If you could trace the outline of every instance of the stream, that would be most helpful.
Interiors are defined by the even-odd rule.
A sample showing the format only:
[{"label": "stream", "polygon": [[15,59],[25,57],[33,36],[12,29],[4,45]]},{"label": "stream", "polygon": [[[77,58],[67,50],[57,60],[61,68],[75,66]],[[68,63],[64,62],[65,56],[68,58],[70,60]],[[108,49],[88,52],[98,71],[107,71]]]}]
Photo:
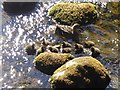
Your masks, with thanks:
[{"label": "stream", "polygon": [[[36,41],[40,41],[44,38],[48,40],[52,43],[57,42],[61,42],[61,39],[49,33],[52,32],[51,25],[55,24],[53,20],[48,15],[48,11],[50,7],[59,1],[53,2],[55,1],[50,1],[48,2],[40,2],[36,5],[35,10],[30,13],[23,15],[10,16],[5,13],[2,6],[1,5],[2,19],[2,30],[0,34],[0,39],[2,42],[0,48],[2,56],[0,56],[2,64],[0,64],[0,68],[2,68],[2,77],[0,78],[0,82],[2,85],[1,89],[10,88],[14,89],[13,88],[17,90],[19,88],[50,88],[50,85],[48,81],[50,77],[50,76],[43,73],[35,69],[35,68],[32,63],[35,57],[35,55],[28,55],[25,51],[25,46]],[[119,66],[120,58],[118,58],[118,45],[119,41],[118,36],[118,32],[120,29],[120,27],[115,24],[111,23],[111,18],[109,19],[106,18],[96,23],[96,25],[93,24],[85,26],[86,31],[83,34],[84,37],[83,40],[91,40],[95,42],[97,47],[102,51],[101,58],[99,57],[97,58],[105,67],[108,71],[111,76],[111,81],[107,88],[107,89],[112,90],[113,88],[117,89],[120,85],[118,79],[120,79],[120,75],[118,74],[119,70]]]}]

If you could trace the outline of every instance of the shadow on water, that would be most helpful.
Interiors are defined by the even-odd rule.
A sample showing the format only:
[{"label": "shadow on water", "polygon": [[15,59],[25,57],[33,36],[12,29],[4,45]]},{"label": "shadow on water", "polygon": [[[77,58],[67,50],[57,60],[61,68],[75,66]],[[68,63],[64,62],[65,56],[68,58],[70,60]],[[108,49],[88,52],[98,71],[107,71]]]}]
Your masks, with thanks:
[{"label": "shadow on water", "polygon": [[[32,63],[34,59],[35,56],[29,55],[27,55],[25,51],[25,47],[26,45],[34,42],[35,41],[40,41],[44,38],[45,38],[51,42],[61,41],[59,40],[60,39],[49,34],[50,32],[49,26],[54,24],[54,23],[48,15],[47,13],[49,8],[54,4],[54,2],[44,3],[39,2],[36,7],[34,11],[28,14],[22,15],[12,16],[8,16],[3,10],[2,13],[2,20],[3,18],[2,27],[2,34],[0,38],[2,41],[2,80],[2,88],[42,88],[49,88],[50,86],[48,82],[48,80],[50,76],[44,74],[34,68]],[[83,34],[83,40],[91,40],[95,42],[97,48],[98,46],[102,53],[101,56],[103,57],[98,57],[98,61],[99,59],[105,66],[111,75],[112,80],[108,87],[110,89],[119,87],[118,86],[118,79],[120,76],[118,75],[119,65],[120,58],[118,58],[118,45],[119,41],[118,36],[118,32],[120,31],[120,27],[114,22],[118,19],[108,19],[105,17],[106,18],[102,18],[96,22],[96,25],[91,24],[84,27],[85,30]]]}]

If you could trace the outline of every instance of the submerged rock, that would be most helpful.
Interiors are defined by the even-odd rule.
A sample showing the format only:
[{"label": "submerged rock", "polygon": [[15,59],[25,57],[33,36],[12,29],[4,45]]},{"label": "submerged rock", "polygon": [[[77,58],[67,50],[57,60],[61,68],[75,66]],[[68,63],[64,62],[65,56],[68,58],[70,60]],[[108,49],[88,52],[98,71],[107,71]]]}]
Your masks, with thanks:
[{"label": "submerged rock", "polygon": [[36,53],[35,44],[31,44],[33,45],[27,45],[26,48],[25,48],[28,55],[35,55]]},{"label": "submerged rock", "polygon": [[51,86],[53,89],[62,88],[101,88],[105,89],[109,83],[110,81],[111,80],[109,75],[107,71],[103,65],[96,59],[89,56],[84,56],[86,57],[82,57],[76,58],[74,59],[69,61],[56,70],[52,76],[51,77],[49,81],[51,85]]},{"label": "submerged rock", "polygon": [[10,0],[7,0],[2,3],[3,5],[3,7],[6,13],[7,12],[9,14],[14,15],[18,15],[24,13],[30,12],[30,11],[34,10],[37,3],[38,2],[7,2]]},{"label": "submerged rock", "polygon": [[94,4],[90,3],[75,3],[65,2],[61,2],[63,3],[59,3],[55,5],[52,7],[51,8],[49,11],[49,15],[53,17],[52,18],[61,24],[70,25],[74,25],[72,24],[79,23],[80,25],[84,25],[87,24],[92,23],[97,19],[98,15],[96,9],[95,10],[96,6]]},{"label": "submerged rock", "polygon": [[55,70],[68,61],[74,58],[74,56],[70,54],[55,53],[51,52],[45,52],[40,54],[36,57],[35,58],[33,62],[35,66],[35,68],[46,74],[51,75],[52,75]]}]

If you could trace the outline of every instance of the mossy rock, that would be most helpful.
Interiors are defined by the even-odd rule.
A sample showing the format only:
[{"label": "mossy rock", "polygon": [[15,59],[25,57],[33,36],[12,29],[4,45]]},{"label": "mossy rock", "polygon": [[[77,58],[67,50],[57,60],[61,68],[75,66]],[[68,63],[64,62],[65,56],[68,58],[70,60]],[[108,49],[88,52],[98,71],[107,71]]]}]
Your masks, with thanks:
[{"label": "mossy rock", "polygon": [[51,52],[46,52],[39,54],[36,58],[35,56],[34,62],[35,68],[46,74],[51,75],[52,75],[55,70],[68,61],[74,58],[74,56],[70,54],[55,53]]},{"label": "mossy rock", "polygon": [[109,83],[110,81],[111,80],[109,75],[107,71],[101,63],[96,59],[89,56],[86,56],[82,57],[76,58],[70,61],[69,61],[56,70],[52,76],[51,77],[49,81],[51,85],[51,86],[53,89],[60,88],[103,88],[105,89]]},{"label": "mossy rock", "polygon": [[108,2],[107,4],[107,8],[114,14],[119,15],[120,13],[119,9],[120,11],[120,2]]},{"label": "mossy rock", "polygon": [[59,3],[55,5],[52,7],[51,8],[49,11],[49,15],[55,20],[61,24],[70,25],[74,25],[72,24],[79,23],[81,25],[89,24],[92,23],[97,19],[98,15],[97,11],[96,10],[96,5],[95,5],[91,3],[74,3],[66,2],[62,2],[60,3]]}]

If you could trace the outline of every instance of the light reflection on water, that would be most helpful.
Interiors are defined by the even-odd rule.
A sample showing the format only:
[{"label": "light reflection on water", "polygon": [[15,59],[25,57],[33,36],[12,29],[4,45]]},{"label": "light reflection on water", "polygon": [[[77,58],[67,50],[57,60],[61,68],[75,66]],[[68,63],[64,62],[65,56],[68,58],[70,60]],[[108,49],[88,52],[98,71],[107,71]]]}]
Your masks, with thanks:
[{"label": "light reflection on water", "polygon": [[[35,56],[30,55],[28,56],[25,51],[25,47],[26,45],[34,42],[35,40],[38,41],[42,40],[42,38],[45,38],[52,42],[58,41],[58,38],[52,36],[48,34],[53,32],[51,31],[49,31],[49,25],[53,24],[53,23],[47,14],[47,10],[51,7],[50,6],[54,4],[55,3],[46,3],[42,4],[44,5],[42,8],[40,3],[39,3],[34,11],[28,15],[21,15],[9,17],[10,19],[3,25],[2,30],[2,71],[2,76],[4,77],[0,78],[0,83],[2,80],[2,88],[25,88],[23,87],[30,88],[38,88],[42,87],[46,88],[50,87],[48,80],[50,76],[47,75],[42,73],[34,68],[32,63],[34,59]],[[101,61],[110,72],[112,76],[117,76],[118,72],[118,68],[113,68],[117,64],[112,64],[111,62]],[[108,87],[117,87],[118,80],[116,77],[112,77],[113,79],[113,80]],[[116,39],[112,42],[116,43],[117,39]],[[0,65],[1,67],[1,63]]]},{"label": "light reflection on water", "polygon": [[49,18],[46,11],[48,10],[49,6],[44,6],[43,8],[39,7],[41,5],[37,4],[39,5],[35,8],[37,9],[29,15],[21,15],[10,17],[11,18],[4,26],[3,24],[2,35],[3,35],[2,40],[2,60],[3,58],[2,65],[3,63],[2,72],[3,76],[1,80],[2,80],[2,88],[11,88],[26,87],[30,88],[35,87],[35,88],[44,87],[49,87],[49,85],[48,80],[50,76],[44,74],[38,71],[34,68],[32,63],[34,59],[34,56],[28,56],[25,51],[24,47],[29,43],[31,43],[38,38],[43,38],[41,37],[47,38],[45,34],[47,31],[48,24],[46,24],[50,21],[47,21]]}]

